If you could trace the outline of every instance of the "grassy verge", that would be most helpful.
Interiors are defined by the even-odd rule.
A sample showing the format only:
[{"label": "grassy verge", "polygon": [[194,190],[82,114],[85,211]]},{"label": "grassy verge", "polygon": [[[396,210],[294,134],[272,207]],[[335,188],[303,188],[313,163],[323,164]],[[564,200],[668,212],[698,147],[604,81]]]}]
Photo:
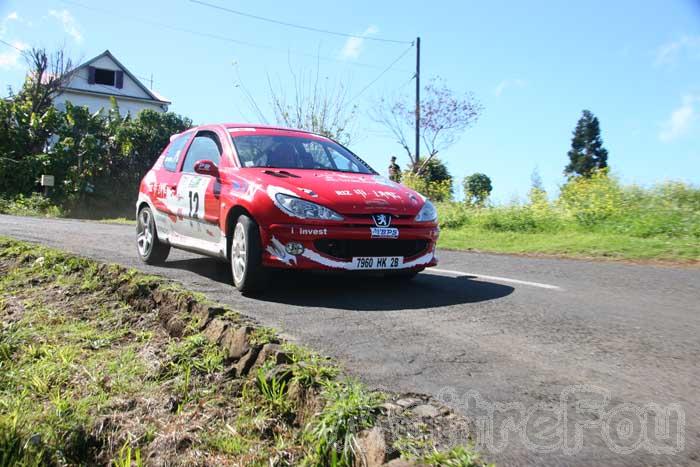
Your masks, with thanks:
[{"label": "grassy verge", "polygon": [[34,194],[30,196],[20,196],[13,199],[5,199],[0,197],[0,214],[34,217],[65,218],[74,218],[96,220],[107,223],[135,225],[135,220],[128,215],[131,215],[130,208],[122,208],[116,209],[110,206],[105,206],[104,202],[100,205],[92,206],[88,208],[84,207],[73,207],[69,208],[55,204],[49,199],[39,194]]},{"label": "grassy verge", "polygon": [[532,233],[510,232],[498,232],[473,226],[465,226],[457,228],[446,228],[442,230],[438,246],[442,248],[513,254],[538,254],[600,259],[652,261],[678,263],[700,263],[700,240],[692,238],[642,238],[619,234],[591,232],[571,231]]},{"label": "grassy verge", "polygon": [[467,448],[448,444],[444,436],[456,422],[453,414],[426,419],[414,417],[409,409],[394,417],[383,407],[403,396],[369,391],[356,381],[345,377],[333,362],[305,348],[282,342],[273,329],[260,327],[231,310],[209,302],[205,298],[159,278],[141,274],[113,265],[109,266],[34,245],[0,238],[0,466],[19,465],[354,465],[376,450],[363,441],[368,430],[401,425],[401,430],[383,430],[381,460],[402,456],[433,465],[484,465],[475,453]]},{"label": "grassy verge", "polygon": [[689,263],[700,263],[700,188],[677,182],[667,182],[648,188],[620,185],[615,178],[602,171],[589,178],[572,179],[563,186],[557,199],[550,201],[544,191],[533,188],[528,201],[501,206],[470,206],[463,203],[442,203],[438,206],[442,231],[439,246],[454,249],[473,249],[487,252],[561,255],[578,257]]}]

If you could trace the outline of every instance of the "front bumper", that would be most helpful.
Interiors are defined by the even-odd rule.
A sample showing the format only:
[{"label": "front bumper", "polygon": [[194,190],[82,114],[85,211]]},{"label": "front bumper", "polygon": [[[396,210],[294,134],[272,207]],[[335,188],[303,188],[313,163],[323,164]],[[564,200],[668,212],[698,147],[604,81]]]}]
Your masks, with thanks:
[{"label": "front bumper", "polygon": [[[393,239],[376,239],[371,236],[370,225],[362,226],[330,226],[294,224],[274,224],[265,229],[260,229],[263,245],[263,266],[277,268],[319,270],[344,270],[349,271],[361,269],[352,260],[353,256],[371,257],[384,256],[402,256],[403,260],[400,266],[386,270],[414,270],[437,265],[435,254],[435,245],[439,235],[438,226],[395,225],[399,232],[398,240],[413,247],[406,250],[410,256],[402,255],[398,243],[392,244]],[[344,248],[349,253],[336,256],[330,254],[327,248],[318,248],[323,241],[337,241],[357,248]],[[291,242],[300,243],[304,249],[300,254],[290,254],[286,247]],[[370,253],[362,255],[363,247]],[[382,251],[382,245],[387,246],[386,253]],[[421,245],[417,249],[414,245]]]}]

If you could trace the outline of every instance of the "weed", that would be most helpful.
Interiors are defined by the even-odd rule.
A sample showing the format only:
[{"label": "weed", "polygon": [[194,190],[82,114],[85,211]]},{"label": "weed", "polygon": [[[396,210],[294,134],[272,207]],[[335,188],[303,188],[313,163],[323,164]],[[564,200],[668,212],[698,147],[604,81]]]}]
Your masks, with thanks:
[{"label": "weed", "polygon": [[338,367],[332,364],[330,360],[319,355],[303,347],[293,344],[284,344],[283,350],[289,354],[292,361],[292,369],[293,379],[300,384],[307,387],[320,385],[335,378],[339,373]]},{"label": "weed", "polygon": [[249,338],[250,343],[254,345],[263,345],[269,343],[278,341],[277,332],[274,328],[266,327],[261,326],[256,328],[250,333]]},{"label": "weed", "polygon": [[359,382],[353,380],[341,381],[334,381],[325,383],[322,396],[326,401],[324,408],[317,418],[306,427],[305,438],[310,445],[310,455],[307,461],[323,464],[328,462],[340,465],[350,465],[355,457],[354,448],[355,434],[362,430],[372,426],[375,419],[377,408],[384,399],[380,394],[368,392]]},{"label": "weed", "polygon": [[132,449],[131,445],[127,441],[122,447],[119,451],[117,456],[112,461],[113,467],[141,467],[144,465],[141,457],[141,453],[140,448]]},{"label": "weed", "polygon": [[[420,460],[425,464],[433,466],[456,467],[482,467],[486,466],[477,453],[471,449],[463,446],[458,446],[446,452],[439,452],[435,450],[430,454]],[[488,466],[494,466],[494,464],[488,464]]]},{"label": "weed", "polygon": [[286,382],[273,376],[268,378],[266,368],[262,367],[257,369],[257,386],[265,401],[270,407],[275,414],[285,414],[291,411],[292,406],[287,396],[287,386]]}]

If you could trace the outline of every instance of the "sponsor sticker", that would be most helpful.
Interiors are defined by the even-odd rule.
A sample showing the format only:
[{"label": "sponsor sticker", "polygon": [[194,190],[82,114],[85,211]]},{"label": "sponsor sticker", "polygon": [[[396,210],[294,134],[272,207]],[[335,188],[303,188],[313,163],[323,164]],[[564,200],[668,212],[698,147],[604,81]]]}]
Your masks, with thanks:
[{"label": "sponsor sticker", "polygon": [[398,228],[384,227],[370,227],[371,235],[372,238],[399,238],[399,232]]}]

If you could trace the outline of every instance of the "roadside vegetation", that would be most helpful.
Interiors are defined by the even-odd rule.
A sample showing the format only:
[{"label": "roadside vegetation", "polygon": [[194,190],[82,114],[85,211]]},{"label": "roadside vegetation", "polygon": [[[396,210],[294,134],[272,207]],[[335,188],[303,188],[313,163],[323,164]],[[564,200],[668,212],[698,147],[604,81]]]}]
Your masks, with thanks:
[{"label": "roadside vegetation", "polygon": [[[117,465],[358,465],[376,449],[361,440],[368,430],[399,421],[403,428],[397,432],[386,431],[383,459],[402,457],[432,465],[484,465],[472,450],[458,446],[451,449],[440,436],[448,433],[455,419],[411,419],[410,410],[392,420],[382,406],[399,396],[369,391],[360,383],[343,375],[337,364],[303,347],[282,342],[273,329],[256,326],[241,316],[162,279],[68,255],[58,251],[0,238],[0,465]],[[230,336],[242,333],[248,338],[237,344],[247,352],[233,357]],[[406,439],[421,439],[420,449],[408,448]],[[426,421],[441,428],[426,431]]]},{"label": "roadside vegetation", "polygon": [[442,229],[439,247],[509,253],[546,254],[617,259],[686,262],[700,262],[700,188],[677,182],[667,182],[648,188],[621,185],[616,178],[608,175],[606,170],[600,170],[587,177],[572,178],[561,189],[560,195],[552,201],[541,188],[533,187],[526,202],[516,202],[502,206],[448,202],[438,204]]}]

